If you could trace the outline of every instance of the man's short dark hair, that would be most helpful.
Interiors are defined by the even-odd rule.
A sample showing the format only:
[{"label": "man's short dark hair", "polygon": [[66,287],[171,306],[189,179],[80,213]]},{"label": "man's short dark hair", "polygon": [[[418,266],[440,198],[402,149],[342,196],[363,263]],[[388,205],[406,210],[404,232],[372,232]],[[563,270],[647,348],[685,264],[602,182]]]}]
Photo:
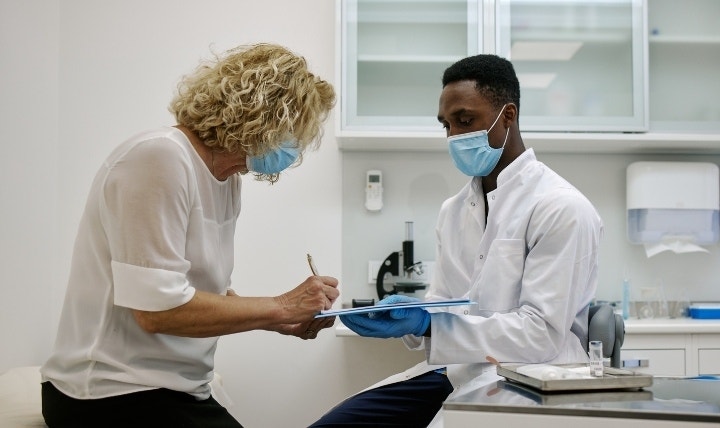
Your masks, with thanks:
[{"label": "man's short dark hair", "polygon": [[488,99],[492,106],[499,109],[506,103],[514,103],[519,111],[520,107],[520,86],[514,68],[511,62],[499,56],[487,54],[482,54],[468,57],[458,61],[446,69],[442,78],[442,87],[458,81],[471,80],[475,82],[475,87],[482,96]]}]

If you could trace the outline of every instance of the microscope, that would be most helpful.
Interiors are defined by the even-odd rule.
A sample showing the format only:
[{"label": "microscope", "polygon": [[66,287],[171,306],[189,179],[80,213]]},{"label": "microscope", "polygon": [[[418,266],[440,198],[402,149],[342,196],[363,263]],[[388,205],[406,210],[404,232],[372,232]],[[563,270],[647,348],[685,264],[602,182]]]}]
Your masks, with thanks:
[{"label": "microscope", "polygon": [[[409,221],[405,223],[405,239],[402,244],[402,251],[392,253],[385,259],[381,265],[377,275],[376,288],[379,300],[393,294],[412,294],[419,290],[425,289],[427,285],[416,278],[424,273],[422,262],[414,262],[413,222]],[[389,284],[392,284],[392,289],[388,290],[384,286],[386,274],[395,277],[390,279]],[[402,272],[400,268],[401,262],[402,258]]]}]

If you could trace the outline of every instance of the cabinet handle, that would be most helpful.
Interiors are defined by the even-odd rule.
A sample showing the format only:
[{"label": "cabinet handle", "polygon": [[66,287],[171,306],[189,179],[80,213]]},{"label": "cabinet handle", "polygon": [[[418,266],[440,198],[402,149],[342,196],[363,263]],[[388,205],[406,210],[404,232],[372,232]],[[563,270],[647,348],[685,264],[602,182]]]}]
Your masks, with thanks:
[{"label": "cabinet handle", "polygon": [[649,360],[647,359],[624,359],[626,360],[622,360],[622,367],[625,368],[638,368],[649,367]]}]

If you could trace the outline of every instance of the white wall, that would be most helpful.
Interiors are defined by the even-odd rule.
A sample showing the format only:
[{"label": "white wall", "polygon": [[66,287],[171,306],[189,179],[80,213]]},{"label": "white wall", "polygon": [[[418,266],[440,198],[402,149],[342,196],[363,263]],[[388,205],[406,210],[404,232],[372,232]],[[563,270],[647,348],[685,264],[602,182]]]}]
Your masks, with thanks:
[{"label": "white wall", "polygon": [[54,336],[52,329],[52,314],[55,309],[54,294],[57,284],[57,265],[54,251],[57,243],[58,193],[57,185],[59,170],[57,163],[59,147],[58,130],[58,7],[56,1],[28,0],[0,1],[0,117],[0,199],[3,205],[0,214],[0,371],[10,366],[29,362],[38,363],[46,356]]},{"label": "white wall", "polygon": [[[384,152],[380,155],[369,152],[346,152],[343,158],[343,280],[348,286],[344,298],[376,298],[375,286],[367,283],[367,260],[382,260],[393,251],[401,251],[404,238],[404,221],[415,221],[415,260],[433,260],[435,248],[434,225],[441,202],[458,191],[468,180],[456,170],[446,151],[428,153]],[[628,270],[635,297],[639,298],[640,288],[664,286],[667,300],[676,300],[683,292],[686,298],[696,301],[720,301],[720,287],[717,281],[720,276],[720,245],[707,246],[708,253],[677,254],[665,252],[648,259],[642,246],[630,244],[626,237],[626,168],[633,161],[676,161],[720,163],[720,155],[663,154],[562,154],[537,152],[538,159],[554,169],[581,190],[595,205],[604,221],[605,233],[601,242],[599,280],[597,296],[598,300],[621,301],[621,287],[624,271]],[[369,169],[383,170],[385,205],[381,212],[367,212],[363,207],[365,171]]]},{"label": "white wall", "polygon": [[633,298],[640,299],[640,289],[644,287],[663,287],[668,300],[678,299],[682,294],[692,301],[720,301],[720,289],[716,279],[720,277],[720,247],[716,244],[705,247],[708,253],[675,254],[671,252],[664,252],[650,258],[646,257],[644,246],[630,244],[627,238],[626,195],[626,169],[630,163],[640,161],[710,162],[720,165],[720,155],[682,154],[583,155],[539,154],[541,159],[577,186],[595,204],[605,224],[605,231],[600,250],[600,266],[597,298],[603,300],[618,301],[622,299],[621,287],[624,271],[628,270],[632,287]]},{"label": "white wall", "polygon": [[[130,0],[11,0],[0,2],[0,131],[3,153],[0,157],[0,189],[4,207],[0,213],[0,371],[16,365],[41,364],[48,357],[61,307],[75,232],[93,174],[110,150],[129,135],[152,126],[174,124],[166,108],[180,75],[192,71],[200,59],[240,44],[264,41],[283,44],[305,56],[316,73],[333,82],[335,74],[334,1],[250,0],[210,0],[193,2]],[[422,354],[407,352],[399,342],[336,337],[329,329],[313,342],[261,331],[221,338],[216,363],[235,405],[231,412],[247,427],[297,427],[309,424],[342,398],[422,359]],[[341,154],[334,139],[331,116],[320,151],[309,154],[301,167],[290,171],[274,186],[247,180],[243,188],[243,210],[238,224],[234,288],[247,295],[277,295],[295,286],[309,275],[304,253],[312,252],[322,273],[341,277]]]}]

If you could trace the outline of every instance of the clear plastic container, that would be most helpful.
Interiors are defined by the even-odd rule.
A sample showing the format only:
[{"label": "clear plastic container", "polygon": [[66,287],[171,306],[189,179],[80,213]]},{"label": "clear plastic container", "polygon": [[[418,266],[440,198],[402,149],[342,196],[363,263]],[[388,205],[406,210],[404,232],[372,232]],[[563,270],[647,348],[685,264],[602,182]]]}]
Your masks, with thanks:
[{"label": "clear plastic container", "polygon": [[603,345],[602,341],[590,341],[589,346],[590,368],[590,375],[597,377],[603,377],[604,360],[603,355]]}]

